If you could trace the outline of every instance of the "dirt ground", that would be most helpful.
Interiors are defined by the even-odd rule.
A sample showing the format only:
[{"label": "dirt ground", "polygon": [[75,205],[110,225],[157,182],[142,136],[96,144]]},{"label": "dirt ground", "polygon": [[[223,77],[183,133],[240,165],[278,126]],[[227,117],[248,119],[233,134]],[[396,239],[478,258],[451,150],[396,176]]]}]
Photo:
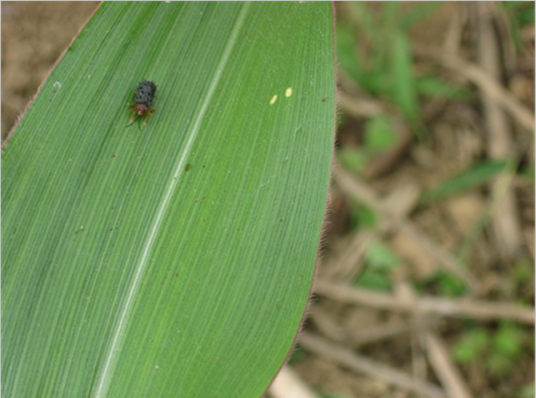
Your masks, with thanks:
[{"label": "dirt ground", "polygon": [[20,113],[35,94],[38,88],[48,74],[52,66],[61,55],[96,8],[100,2],[8,2],[2,2],[2,33],[1,37],[2,53],[2,139],[4,139]]},{"label": "dirt ground", "polygon": [[[534,396],[529,387],[534,379],[534,319],[512,305],[521,303],[529,307],[534,306],[534,182],[516,173],[525,167],[534,167],[534,134],[527,129],[526,109],[534,119],[534,29],[522,38],[525,48],[512,64],[505,66],[499,81],[479,80],[479,75],[467,66],[478,64],[477,49],[466,43],[478,42],[475,28],[462,28],[455,24],[467,12],[460,3],[449,3],[445,9],[415,25],[411,33],[419,68],[436,73],[467,88],[476,100],[472,102],[440,99],[423,104],[423,118],[429,135],[415,140],[402,124],[399,144],[392,150],[375,157],[359,178],[338,164],[335,170],[329,220],[314,302],[291,364],[298,377],[325,397],[392,398],[448,397],[529,398]],[[6,136],[52,66],[97,6],[99,2],[2,2],[2,140]],[[492,159],[494,151],[515,159],[512,173],[501,173],[499,185],[485,184],[425,205],[418,201],[422,193],[482,161]],[[361,132],[369,115],[363,110],[387,106],[366,96],[341,74],[339,81],[343,121],[338,132],[338,149],[359,147],[363,140]],[[376,292],[373,296],[360,296],[366,289],[359,287],[347,295],[339,295],[342,286],[353,286],[368,266],[365,254],[377,241],[389,246],[402,265],[385,273],[393,290]],[[494,342],[478,352],[482,360],[458,361],[455,354],[462,341],[476,330],[480,331]],[[515,371],[491,372],[489,364],[505,358],[495,357],[494,344],[509,344],[514,345]],[[487,106],[502,114],[508,129],[506,144],[495,141],[489,131]],[[355,221],[357,203],[373,209],[379,226],[374,229],[364,228]],[[476,305],[470,308],[456,305],[460,279],[470,286],[464,297]],[[458,59],[441,57],[447,34],[458,51]],[[453,253],[462,254],[467,268],[459,267]],[[443,387],[440,392],[426,390],[430,385]],[[439,303],[431,301],[430,297],[445,299]],[[408,377],[410,388],[399,378]],[[499,96],[492,95],[498,86],[501,90]],[[415,392],[415,385],[428,391]]]}]

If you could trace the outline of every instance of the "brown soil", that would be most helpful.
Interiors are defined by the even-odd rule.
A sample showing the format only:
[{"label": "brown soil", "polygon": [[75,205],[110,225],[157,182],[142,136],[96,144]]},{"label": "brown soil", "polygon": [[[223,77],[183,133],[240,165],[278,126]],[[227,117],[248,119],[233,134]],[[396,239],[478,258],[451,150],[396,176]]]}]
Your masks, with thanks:
[{"label": "brown soil", "polygon": [[18,116],[34,95],[54,64],[82,27],[100,2],[25,2],[7,1],[2,3],[2,35],[1,39],[2,59],[2,141],[13,126]]}]

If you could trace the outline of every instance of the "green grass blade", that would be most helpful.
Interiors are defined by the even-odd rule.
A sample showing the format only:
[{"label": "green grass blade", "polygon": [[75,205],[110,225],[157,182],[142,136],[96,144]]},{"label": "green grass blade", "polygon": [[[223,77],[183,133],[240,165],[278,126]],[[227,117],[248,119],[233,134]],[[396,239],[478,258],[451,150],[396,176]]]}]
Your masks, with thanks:
[{"label": "green grass blade", "polygon": [[[291,349],[309,296],[328,187],[335,120],[332,18],[331,3],[252,3],[116,2],[103,4],[48,79],[4,150],[2,184],[4,249],[2,266],[3,312],[3,394],[7,397],[260,397]],[[127,128],[131,98],[139,80],[150,79],[158,85],[155,114],[145,126]]]},{"label": "green grass blade", "polygon": [[506,169],[508,165],[508,161],[503,160],[499,161],[487,161],[479,163],[464,171],[448,179],[436,187],[425,192],[422,197],[421,202],[424,204],[443,199],[478,188],[488,182]]},{"label": "green grass blade", "polygon": [[392,46],[392,74],[394,81],[392,95],[395,102],[409,120],[414,121],[417,119],[418,111],[418,104],[414,87],[413,66],[412,56],[410,44],[403,32],[399,31],[394,35]]}]

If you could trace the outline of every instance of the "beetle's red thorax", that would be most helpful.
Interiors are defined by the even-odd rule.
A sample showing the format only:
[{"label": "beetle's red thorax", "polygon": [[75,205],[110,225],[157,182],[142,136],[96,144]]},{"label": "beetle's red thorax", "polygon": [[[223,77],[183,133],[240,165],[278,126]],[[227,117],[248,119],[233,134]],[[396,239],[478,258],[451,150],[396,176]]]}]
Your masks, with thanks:
[{"label": "beetle's red thorax", "polygon": [[148,108],[146,104],[140,103],[142,104],[137,104],[137,112],[139,116],[143,116],[144,115],[147,113]]}]

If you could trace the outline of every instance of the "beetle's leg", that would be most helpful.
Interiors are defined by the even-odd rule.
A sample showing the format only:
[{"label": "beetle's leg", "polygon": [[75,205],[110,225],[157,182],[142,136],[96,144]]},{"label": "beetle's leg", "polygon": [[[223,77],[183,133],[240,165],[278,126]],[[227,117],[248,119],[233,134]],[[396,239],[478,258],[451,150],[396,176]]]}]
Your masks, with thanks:
[{"label": "beetle's leg", "polygon": [[146,127],[148,123],[150,118],[151,118],[155,110],[154,108],[149,108],[147,112],[146,113],[147,117],[148,116],[145,120],[144,124]]},{"label": "beetle's leg", "polygon": [[[132,118],[131,117],[130,122],[127,126],[124,127],[129,127],[135,123],[136,122],[136,118]],[[139,119],[138,120],[139,122]]]},{"label": "beetle's leg", "polygon": [[132,123],[136,121],[137,117],[137,105],[132,103],[130,103],[127,105],[133,109],[130,109],[130,113],[131,115],[130,120]]}]

